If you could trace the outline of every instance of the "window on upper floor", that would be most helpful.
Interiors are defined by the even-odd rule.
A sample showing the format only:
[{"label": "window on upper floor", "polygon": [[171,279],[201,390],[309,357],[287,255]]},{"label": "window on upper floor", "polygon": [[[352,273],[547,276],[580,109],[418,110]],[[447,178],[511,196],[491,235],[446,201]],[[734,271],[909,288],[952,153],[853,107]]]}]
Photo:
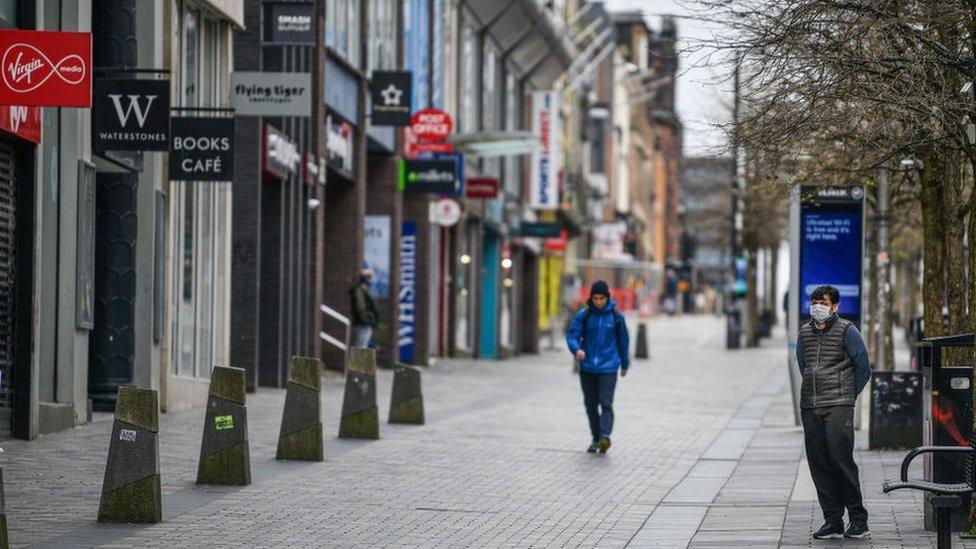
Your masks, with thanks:
[{"label": "window on upper floor", "polygon": [[359,68],[361,67],[361,43],[359,33],[360,0],[326,0],[326,44],[353,66]]}]

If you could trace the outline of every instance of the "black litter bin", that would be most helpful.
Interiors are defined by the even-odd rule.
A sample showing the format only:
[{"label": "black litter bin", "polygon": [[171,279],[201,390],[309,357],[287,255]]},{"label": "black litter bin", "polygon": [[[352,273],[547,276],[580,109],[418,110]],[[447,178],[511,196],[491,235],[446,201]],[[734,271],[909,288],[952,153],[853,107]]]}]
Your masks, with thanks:
[{"label": "black litter bin", "polygon": [[[973,410],[972,365],[944,365],[945,350],[949,348],[971,348],[975,345],[973,333],[923,339],[918,350],[924,378],[923,407],[923,446],[968,446],[972,434]],[[966,456],[959,454],[923,454],[924,479],[938,483],[956,483],[966,481]],[[962,505],[952,513],[953,531],[969,531],[970,495],[964,495]],[[930,500],[931,494],[926,493],[924,507],[925,529],[935,531],[934,515]]]},{"label": "black litter bin", "polygon": [[725,313],[726,317],[726,349],[738,349],[741,345],[741,334],[742,330],[741,323],[741,315],[739,311],[735,309],[726,309]]}]

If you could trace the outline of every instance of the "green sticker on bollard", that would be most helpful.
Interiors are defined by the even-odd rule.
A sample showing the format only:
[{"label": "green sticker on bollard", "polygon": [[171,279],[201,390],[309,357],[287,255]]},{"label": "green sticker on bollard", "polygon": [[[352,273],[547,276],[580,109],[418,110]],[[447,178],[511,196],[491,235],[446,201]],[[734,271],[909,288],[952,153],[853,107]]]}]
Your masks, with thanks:
[{"label": "green sticker on bollard", "polygon": [[223,416],[215,416],[214,420],[215,422],[215,430],[225,430],[234,428],[233,420],[233,416],[229,415],[225,415]]}]

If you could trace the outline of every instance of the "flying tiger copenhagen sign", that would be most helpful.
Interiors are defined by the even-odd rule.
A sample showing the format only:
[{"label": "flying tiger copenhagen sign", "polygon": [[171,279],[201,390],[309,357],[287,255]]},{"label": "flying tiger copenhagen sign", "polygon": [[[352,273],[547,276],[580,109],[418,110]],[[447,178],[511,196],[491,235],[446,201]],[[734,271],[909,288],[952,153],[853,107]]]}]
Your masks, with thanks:
[{"label": "flying tiger copenhagen sign", "polygon": [[71,32],[0,30],[0,105],[75,107],[90,108],[92,99],[91,54],[91,33]]}]

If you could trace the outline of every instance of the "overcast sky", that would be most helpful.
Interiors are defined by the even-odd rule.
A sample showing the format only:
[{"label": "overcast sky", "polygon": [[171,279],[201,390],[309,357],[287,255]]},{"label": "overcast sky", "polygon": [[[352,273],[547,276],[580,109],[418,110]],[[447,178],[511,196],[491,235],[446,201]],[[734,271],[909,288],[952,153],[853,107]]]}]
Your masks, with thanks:
[{"label": "overcast sky", "polygon": [[660,14],[673,14],[679,16],[676,20],[678,30],[679,48],[696,50],[683,52],[679,59],[679,75],[677,87],[677,109],[684,125],[684,156],[724,154],[725,136],[721,128],[715,125],[726,122],[731,118],[731,85],[728,66],[721,66],[716,54],[701,48],[701,41],[711,39],[717,30],[715,26],[694,19],[693,2],[674,0],[604,0],[605,7],[610,11],[638,10],[644,13],[650,27],[660,29]]}]

